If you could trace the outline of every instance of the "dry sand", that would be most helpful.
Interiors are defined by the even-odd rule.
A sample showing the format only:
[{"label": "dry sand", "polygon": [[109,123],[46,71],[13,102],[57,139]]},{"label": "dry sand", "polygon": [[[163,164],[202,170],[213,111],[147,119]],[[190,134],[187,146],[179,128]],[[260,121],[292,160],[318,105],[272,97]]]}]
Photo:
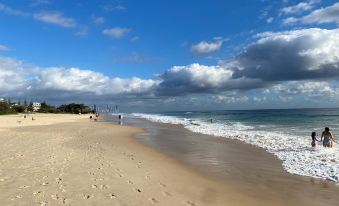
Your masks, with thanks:
[{"label": "dry sand", "polygon": [[285,205],[283,200],[277,199],[263,200],[234,188],[233,182],[229,184],[210,179],[197,173],[193,170],[162,154],[140,143],[133,138],[134,135],[144,131],[139,128],[115,125],[102,122],[90,122],[87,115],[47,115],[36,115],[36,121],[22,120],[23,116],[0,116],[0,205],[7,205],[159,205],[249,205]]},{"label": "dry sand", "polygon": [[135,141],[132,136],[143,130],[138,128],[114,125],[101,122],[90,122],[86,116],[66,115],[36,115],[36,120],[31,122],[21,116],[13,115],[0,117],[1,126],[0,137],[0,197],[1,205],[229,205],[235,205],[257,201],[233,192],[231,188],[205,178],[165,156]]}]

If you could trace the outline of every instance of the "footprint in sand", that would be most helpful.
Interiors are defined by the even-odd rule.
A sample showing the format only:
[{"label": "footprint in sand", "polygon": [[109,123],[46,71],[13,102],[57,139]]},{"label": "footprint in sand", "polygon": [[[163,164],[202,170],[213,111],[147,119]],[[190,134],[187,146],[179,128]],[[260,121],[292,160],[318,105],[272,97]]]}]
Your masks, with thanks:
[{"label": "footprint in sand", "polygon": [[165,184],[160,182],[159,185],[163,187],[167,187],[166,186]]},{"label": "footprint in sand", "polygon": [[114,169],[118,172],[122,172],[123,171],[119,168]]},{"label": "footprint in sand", "polygon": [[155,203],[159,203],[157,202],[159,201],[154,198],[150,198],[150,201],[155,204]]},{"label": "footprint in sand", "polygon": [[135,190],[140,193],[141,193],[141,190],[137,188]]},{"label": "footprint in sand", "polygon": [[54,200],[59,201],[59,203],[66,204],[66,198],[62,197],[62,198],[57,194],[53,195],[51,195],[51,198]]},{"label": "footprint in sand", "polygon": [[129,180],[128,181],[127,180],[128,184],[133,184],[133,182]]},{"label": "footprint in sand", "polygon": [[152,178],[148,175],[147,175],[144,177],[148,180],[150,180]]},{"label": "footprint in sand", "polygon": [[192,201],[188,201],[190,200],[186,201],[186,204],[190,206],[197,206],[195,205],[197,204]]},{"label": "footprint in sand", "polygon": [[108,196],[112,199],[114,199],[118,197],[116,195],[112,193],[113,194],[111,194]]},{"label": "footprint in sand", "polygon": [[60,184],[62,180],[62,178],[58,177],[59,178],[55,178],[57,179],[55,180],[57,184]]},{"label": "footprint in sand", "polygon": [[102,190],[109,189],[109,186],[105,185],[100,185],[100,187]]},{"label": "footprint in sand", "polygon": [[9,177],[3,177],[5,178],[0,178],[0,182],[3,182],[9,179]]},{"label": "footprint in sand", "polygon": [[83,197],[83,199],[89,199],[93,198],[93,195],[88,194],[84,194]]},{"label": "footprint in sand", "polygon": [[94,189],[98,187],[97,185],[92,185],[90,186]]},{"label": "footprint in sand", "polygon": [[40,185],[46,186],[49,185],[49,182],[44,182]]},{"label": "footprint in sand", "polygon": [[41,206],[47,206],[48,204],[49,203],[45,200],[42,201],[37,202],[37,204],[39,204]]},{"label": "footprint in sand", "polygon": [[117,176],[122,178],[124,176],[122,174],[118,173]]},{"label": "footprint in sand", "polygon": [[162,193],[164,196],[172,196],[171,193],[170,193],[166,191]]},{"label": "footprint in sand", "polygon": [[42,191],[37,191],[32,193],[34,194],[32,195],[36,195],[34,196],[42,194]]}]

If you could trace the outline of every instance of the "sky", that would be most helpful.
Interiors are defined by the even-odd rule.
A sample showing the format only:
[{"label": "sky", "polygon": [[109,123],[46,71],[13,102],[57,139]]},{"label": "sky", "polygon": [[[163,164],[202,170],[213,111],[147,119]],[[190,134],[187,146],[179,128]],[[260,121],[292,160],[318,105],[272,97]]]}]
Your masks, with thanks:
[{"label": "sky", "polygon": [[332,0],[246,0],[240,1],[208,0],[141,0],[0,0],[0,97],[16,100],[47,101],[56,104],[75,102],[83,102],[89,104],[119,104],[124,111],[166,111],[189,110],[246,109],[310,108],[329,107],[337,107],[339,100],[339,2]]}]

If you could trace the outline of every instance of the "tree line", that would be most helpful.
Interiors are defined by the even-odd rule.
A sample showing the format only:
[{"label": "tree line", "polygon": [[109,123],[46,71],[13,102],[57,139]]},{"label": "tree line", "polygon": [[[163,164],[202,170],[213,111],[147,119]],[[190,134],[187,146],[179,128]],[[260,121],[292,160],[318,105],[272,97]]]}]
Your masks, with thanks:
[{"label": "tree line", "polygon": [[[51,105],[45,102],[42,102],[39,110],[35,112],[44,113],[64,113],[79,114],[96,113],[89,106],[82,104],[75,103],[67,104],[63,104],[57,107],[53,105]],[[2,99],[1,101],[0,99],[0,115],[6,114],[25,113],[30,112],[34,112],[34,111],[33,108],[33,102],[28,103],[25,100],[22,104],[20,101],[16,102],[11,102],[10,100],[6,100]]]}]

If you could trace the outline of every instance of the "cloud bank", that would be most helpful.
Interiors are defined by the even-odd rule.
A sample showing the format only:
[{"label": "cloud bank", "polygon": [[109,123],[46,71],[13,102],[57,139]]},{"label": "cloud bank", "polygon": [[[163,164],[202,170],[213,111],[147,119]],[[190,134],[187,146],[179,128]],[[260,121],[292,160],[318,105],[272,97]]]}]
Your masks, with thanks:
[{"label": "cloud bank", "polygon": [[[217,65],[208,65],[194,64],[183,66],[174,66],[152,79],[143,79],[136,77],[127,78],[111,77],[91,70],[76,68],[52,67],[42,68],[13,59],[5,57],[0,57],[0,96],[9,96],[15,94],[19,96],[55,96],[52,98],[80,98],[91,97],[108,99],[117,97],[124,98],[165,98],[184,96],[195,94],[216,94],[216,100],[233,102],[237,100],[246,101],[245,97],[233,98],[228,95],[221,95],[229,92],[236,91],[240,92],[261,89],[268,93],[276,91],[287,94],[332,94],[337,94],[337,90],[327,81],[337,81],[339,77],[339,29],[328,30],[315,28],[280,32],[264,33],[256,35],[256,40],[244,48],[242,52],[233,58],[225,60],[223,64]],[[292,82],[303,82],[298,85]]]}]

